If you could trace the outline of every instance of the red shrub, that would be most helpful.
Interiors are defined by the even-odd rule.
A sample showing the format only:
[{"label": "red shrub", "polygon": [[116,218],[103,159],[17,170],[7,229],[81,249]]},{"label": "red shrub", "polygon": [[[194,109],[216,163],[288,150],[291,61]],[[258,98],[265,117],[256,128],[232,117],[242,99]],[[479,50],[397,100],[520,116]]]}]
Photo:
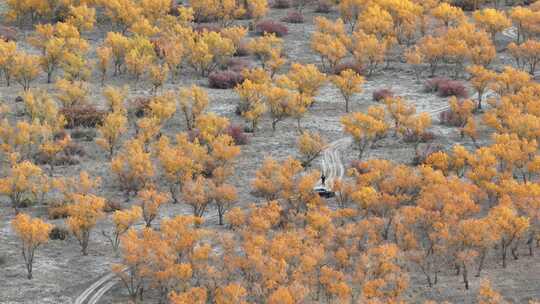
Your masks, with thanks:
[{"label": "red shrub", "polygon": [[407,143],[414,143],[418,142],[425,143],[434,140],[435,136],[436,135],[432,132],[427,131],[419,135],[414,134],[410,132],[405,132],[404,136],[403,137],[403,141]]},{"label": "red shrub", "polygon": [[316,13],[322,13],[326,14],[331,12],[332,6],[332,5],[329,1],[325,0],[319,0],[317,6],[315,10]]},{"label": "red shrub", "polygon": [[288,27],[284,24],[280,22],[272,20],[264,20],[260,22],[254,27],[256,31],[259,35],[263,35],[265,33],[274,34],[279,37],[282,37],[288,34]]},{"label": "red shrub", "polygon": [[449,82],[445,82],[439,83],[438,90],[438,92],[437,90],[439,96],[444,97],[455,96],[459,98],[465,98],[468,96],[467,91],[464,84],[462,82],[458,81],[447,81]]},{"label": "red shrub", "polygon": [[427,158],[432,154],[444,150],[442,146],[429,144],[429,145],[422,149],[419,149],[413,159],[413,165],[419,165],[424,164]]},{"label": "red shrub", "polygon": [[242,57],[250,55],[250,54],[247,48],[247,44],[245,41],[241,41],[235,52],[234,56],[238,57]]},{"label": "red shrub", "polygon": [[149,107],[151,99],[146,97],[138,97],[129,101],[129,111],[137,117],[140,118],[144,116],[150,109],[150,107]]},{"label": "red shrub", "polygon": [[95,127],[103,121],[106,111],[99,110],[93,106],[87,105],[89,106],[76,106],[64,108],[60,111],[67,121],[66,128],[85,127]]},{"label": "red shrub", "polygon": [[248,143],[248,138],[244,131],[244,128],[238,125],[232,124],[227,128],[227,129],[226,133],[233,138],[234,141],[236,145],[244,145]]},{"label": "red shrub", "polygon": [[459,127],[463,126],[466,122],[458,115],[450,109],[440,112],[439,117],[440,123],[447,126]]},{"label": "red shrub", "polygon": [[16,41],[17,39],[17,34],[18,32],[16,28],[7,26],[0,26],[0,38],[4,40],[5,41]]},{"label": "red shrub", "polygon": [[364,75],[365,71],[361,64],[351,60],[350,60],[343,62],[336,65],[333,72],[335,75],[341,74],[340,73],[345,70],[350,69],[354,71],[358,74],[360,75]]},{"label": "red shrub", "polygon": [[227,63],[227,69],[236,72],[240,73],[241,72],[245,69],[249,69],[253,68],[253,61],[247,60],[249,59],[237,58],[231,58]]},{"label": "red shrub", "polygon": [[281,21],[289,23],[302,23],[304,22],[304,18],[301,12],[295,11],[289,11],[286,16],[281,19]]},{"label": "red shrub", "polygon": [[427,80],[424,85],[424,91],[433,93],[436,92],[440,97],[444,97],[455,96],[461,98],[466,98],[468,95],[465,87],[463,83],[459,81],[454,81],[447,78],[441,77],[438,77]]},{"label": "red shrub", "polygon": [[218,25],[214,24],[199,24],[194,27],[194,31],[199,32],[204,32],[202,31],[210,32],[214,32],[218,33],[221,32],[222,29],[223,28]]},{"label": "red shrub", "polygon": [[373,100],[379,102],[383,101],[387,98],[390,98],[394,96],[394,94],[390,89],[382,88],[384,89],[379,89],[374,91],[372,95]]},{"label": "red shrub", "polygon": [[233,88],[240,83],[243,82],[244,78],[240,72],[229,70],[219,71],[211,73],[208,77],[209,85],[211,88],[222,89],[229,89]]},{"label": "red shrub", "polygon": [[424,86],[424,91],[430,93],[432,93],[437,92],[440,84],[441,83],[451,81],[447,78],[441,77],[434,77],[436,78],[432,78],[425,81]]},{"label": "red shrub", "polygon": [[290,8],[291,4],[289,0],[274,0],[272,4],[272,8],[279,9],[285,9]]}]

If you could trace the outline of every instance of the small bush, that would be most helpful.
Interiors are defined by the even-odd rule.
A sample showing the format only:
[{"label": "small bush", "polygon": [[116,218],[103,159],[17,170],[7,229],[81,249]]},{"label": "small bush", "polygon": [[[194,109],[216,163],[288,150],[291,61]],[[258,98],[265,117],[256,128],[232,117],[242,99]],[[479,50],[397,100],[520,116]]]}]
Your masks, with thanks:
[{"label": "small bush", "polygon": [[295,11],[289,11],[286,16],[281,19],[281,21],[289,23],[293,23],[297,24],[305,22],[304,21],[304,17],[301,12]]},{"label": "small bush", "polygon": [[209,85],[211,88],[222,89],[229,89],[233,88],[240,83],[243,82],[244,78],[241,73],[235,71],[229,70],[219,71],[211,73],[208,77]]},{"label": "small bush", "polygon": [[280,22],[272,20],[264,20],[260,22],[254,27],[256,31],[259,35],[263,35],[265,33],[274,34],[278,37],[282,37],[288,34],[288,27],[284,24]]},{"label": "small bush", "polygon": [[5,41],[17,41],[17,34],[18,32],[16,28],[7,26],[0,26],[0,38]]},{"label": "small bush", "polygon": [[458,81],[451,80],[447,78],[441,77],[437,77],[428,80],[425,82],[424,87],[425,92],[433,93],[437,92],[440,97],[444,97],[455,96],[459,98],[466,98],[468,94],[464,85],[462,82]]},{"label": "small bush", "polygon": [[49,239],[52,240],[65,240],[69,236],[69,232],[66,228],[57,226],[54,226],[52,230],[50,231],[49,235]]},{"label": "small bush", "polygon": [[291,4],[289,0],[274,0],[272,4],[272,8],[279,9],[286,9],[291,7]]},{"label": "small bush", "polygon": [[459,98],[465,98],[468,96],[467,91],[464,84],[462,82],[456,81],[447,81],[449,82],[445,82],[439,83],[438,90],[438,94],[440,97],[444,97],[455,96]]},{"label": "small bush", "polygon": [[107,200],[105,207],[103,209],[104,212],[109,213],[119,210],[121,210],[123,209],[121,203],[117,201],[115,201]]},{"label": "small bush", "polygon": [[331,12],[332,8],[332,4],[327,0],[319,0],[316,7],[315,12],[318,13],[327,14]]},{"label": "small bush", "polygon": [[235,52],[234,56],[239,57],[244,57],[250,55],[250,54],[247,47],[247,42],[243,41],[241,41],[238,46]]},{"label": "small bush", "polygon": [[149,105],[150,105],[151,100],[150,98],[142,97],[137,97],[129,102],[129,110],[135,117],[139,118],[144,117],[144,116],[150,109]]},{"label": "small bush", "polygon": [[350,167],[351,169],[355,169],[359,174],[364,174],[369,172],[368,162],[357,160],[353,160]]},{"label": "small bush", "polygon": [[248,138],[244,131],[244,128],[238,125],[232,124],[227,128],[227,129],[226,133],[233,138],[234,141],[236,145],[244,145],[248,143]]},{"label": "small bush", "polygon": [[424,86],[424,91],[427,93],[433,93],[437,92],[440,84],[441,83],[451,81],[447,78],[441,77],[434,77],[436,78],[432,78],[425,81]]},{"label": "small bush", "polygon": [[394,94],[390,89],[384,88],[383,89],[379,89],[374,91],[372,95],[373,100],[377,102],[379,102],[383,101],[388,98],[390,98],[394,96]]},{"label": "small bush", "polygon": [[227,69],[236,72],[240,73],[244,70],[253,68],[254,65],[252,61],[246,59],[240,58],[231,58],[227,63]]},{"label": "small bush", "polygon": [[335,75],[339,75],[342,71],[349,69],[354,71],[358,74],[360,75],[364,75],[365,74],[365,70],[362,66],[362,65],[351,60],[350,60],[343,62],[336,65],[333,72]]},{"label": "small bush", "polygon": [[222,29],[223,28],[218,25],[214,24],[199,24],[194,27],[195,32],[199,32],[200,33],[205,31],[208,32],[213,32],[220,33]]},{"label": "small bush", "polygon": [[57,204],[52,204],[48,207],[47,211],[48,215],[48,218],[52,220],[57,219],[67,218],[68,214],[67,205],[59,203],[55,203]]},{"label": "small bush", "polygon": [[75,142],[69,142],[71,143],[67,144],[63,151],[64,154],[68,156],[77,156],[82,157],[86,155],[86,153],[83,146]]},{"label": "small bush", "polygon": [[102,123],[106,113],[105,111],[99,110],[95,107],[90,105],[86,105],[82,106],[76,106],[64,108],[60,111],[67,121],[66,128],[70,129],[77,127],[86,127],[93,128]]},{"label": "small bush", "polygon": [[406,131],[403,137],[404,142],[409,143],[415,143],[419,141],[419,142],[424,143],[429,142],[434,140],[435,136],[433,132],[425,132],[418,136],[414,134]]},{"label": "small bush", "polygon": [[413,159],[413,165],[417,166],[420,165],[425,164],[426,159],[432,154],[441,151],[443,151],[443,147],[439,145],[432,145],[430,144],[424,148],[419,150]]},{"label": "small bush", "polygon": [[95,130],[91,129],[83,130],[85,129],[76,129],[72,131],[71,134],[72,139],[80,140],[85,141],[89,141],[87,142],[93,141],[97,134]]}]

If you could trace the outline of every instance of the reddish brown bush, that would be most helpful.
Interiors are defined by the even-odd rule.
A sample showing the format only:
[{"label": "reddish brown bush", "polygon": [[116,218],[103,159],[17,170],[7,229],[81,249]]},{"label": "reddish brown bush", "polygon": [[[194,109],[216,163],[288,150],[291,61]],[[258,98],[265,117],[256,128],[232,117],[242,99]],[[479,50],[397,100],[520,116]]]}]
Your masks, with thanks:
[{"label": "reddish brown bush", "polygon": [[413,133],[409,132],[405,132],[404,136],[403,137],[403,141],[407,143],[414,143],[419,142],[424,143],[432,141],[435,137],[434,133],[430,132],[425,132],[420,135],[419,136]]},{"label": "reddish brown bush", "polygon": [[432,154],[444,150],[442,146],[429,144],[429,145],[422,149],[419,149],[413,159],[412,164],[416,166],[420,165],[425,164],[426,159]]},{"label": "reddish brown bush", "polygon": [[320,13],[325,14],[330,13],[332,8],[332,4],[327,0],[319,0],[317,4],[317,6],[315,10],[316,13]]},{"label": "reddish brown bush", "polygon": [[52,230],[50,231],[49,235],[49,239],[52,240],[66,240],[69,235],[69,231],[64,227],[58,226],[54,226]]},{"label": "reddish brown bush", "polygon": [[7,26],[0,26],[0,38],[4,40],[5,41],[16,41],[17,39],[17,34],[18,32],[16,28]]},{"label": "reddish brown bush", "polygon": [[60,219],[69,217],[67,205],[64,203],[56,202],[51,204],[50,204],[47,209],[48,218],[53,220],[56,219]]},{"label": "reddish brown bush", "polygon": [[451,81],[447,78],[441,77],[434,77],[436,78],[432,78],[425,81],[424,86],[424,91],[430,93],[434,93],[438,91],[439,85],[441,83]]},{"label": "reddish brown bush", "polygon": [[144,116],[150,109],[149,105],[151,100],[150,98],[144,97],[138,97],[134,99],[129,101],[129,112],[139,118]]},{"label": "reddish brown bush", "polygon": [[236,72],[241,72],[245,69],[249,69],[253,68],[254,64],[253,61],[247,60],[249,59],[239,58],[231,58],[227,63],[227,69]]},{"label": "reddish brown bush", "polygon": [[211,88],[222,89],[230,89],[243,82],[244,78],[241,73],[235,71],[229,70],[219,71],[211,73],[208,77],[209,85]]},{"label": "reddish brown bush", "polygon": [[239,57],[249,56],[250,54],[247,48],[247,44],[245,41],[241,41],[236,50],[234,56]]},{"label": "reddish brown bush", "polygon": [[84,106],[74,106],[66,108],[63,108],[60,112],[65,118],[67,122],[66,127],[69,129],[77,127],[89,127],[93,128],[102,123],[103,120],[106,114],[106,111],[99,110],[95,107],[90,105],[86,105]]},{"label": "reddish brown bush", "polygon": [[450,79],[442,77],[437,77],[428,80],[425,82],[424,87],[425,92],[437,93],[439,96],[444,97],[455,96],[461,98],[466,98],[468,95],[465,87],[463,83],[459,81],[450,80]]},{"label": "reddish brown bush", "polygon": [[236,145],[244,145],[248,143],[248,138],[244,131],[244,127],[235,124],[231,124],[227,129],[226,133],[233,138],[234,141]]},{"label": "reddish brown bush", "polygon": [[221,32],[222,29],[223,28],[218,25],[214,24],[199,24],[194,27],[194,31],[199,32],[204,32],[202,31],[210,32],[214,32],[218,33]]},{"label": "reddish brown bush", "polygon": [[122,205],[121,203],[117,201],[107,200],[106,204],[103,210],[104,212],[109,213],[119,210],[123,210]]},{"label": "reddish brown bush", "polygon": [[72,139],[80,140],[85,141],[93,141],[94,139],[97,135],[95,130],[91,129],[76,129],[72,131],[71,134]]},{"label": "reddish brown bush", "polygon": [[467,91],[464,84],[462,82],[458,81],[447,81],[449,82],[445,82],[439,83],[438,89],[437,91],[439,96],[444,97],[455,96],[459,98],[465,98],[468,96]]},{"label": "reddish brown bush", "polygon": [[390,89],[384,88],[383,89],[379,89],[374,91],[372,95],[373,100],[379,102],[384,101],[386,98],[390,98],[394,96],[394,94]]},{"label": "reddish brown bush", "polygon": [[293,23],[297,24],[305,22],[304,21],[304,17],[302,13],[298,11],[289,11],[286,16],[281,19],[281,21],[289,23]]},{"label": "reddish brown bush", "polygon": [[288,34],[288,27],[284,24],[280,22],[272,20],[263,20],[256,25],[255,28],[257,34],[262,35],[265,33],[272,34],[274,34],[279,37],[282,37]]},{"label": "reddish brown bush", "polygon": [[345,70],[350,69],[354,71],[358,74],[360,75],[364,75],[365,74],[365,70],[362,66],[362,65],[358,63],[351,60],[350,60],[339,63],[334,68],[333,74],[337,75],[341,73],[341,72]]},{"label": "reddish brown bush", "polygon": [[274,0],[272,4],[272,8],[279,9],[286,9],[291,7],[291,4],[289,0]]}]

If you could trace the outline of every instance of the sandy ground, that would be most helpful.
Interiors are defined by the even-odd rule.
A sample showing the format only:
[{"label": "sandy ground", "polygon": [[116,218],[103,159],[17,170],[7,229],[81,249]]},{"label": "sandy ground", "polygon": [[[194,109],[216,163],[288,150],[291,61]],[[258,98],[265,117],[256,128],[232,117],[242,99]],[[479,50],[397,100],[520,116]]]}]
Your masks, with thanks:
[{"label": "sandy ground", "polygon": [[[71,237],[65,241],[51,241],[38,250],[34,267],[34,280],[26,280],[24,267],[16,239],[9,225],[14,213],[10,208],[0,208],[0,257],[5,258],[5,264],[0,267],[0,303],[71,303],[77,295],[99,277],[109,271],[111,265],[116,259],[106,239],[99,232],[111,228],[108,220],[101,221],[92,235],[89,256],[81,256],[77,241]],[[277,133],[272,135],[269,121],[265,120],[260,127],[260,131],[250,138],[249,144],[242,147],[242,155],[238,160],[236,174],[231,180],[240,192],[240,206],[257,200],[250,193],[249,183],[264,157],[269,156],[281,159],[296,153],[295,147],[297,134],[295,121],[290,120],[279,124]],[[375,75],[365,84],[363,93],[355,97],[351,107],[355,111],[362,111],[374,103],[371,97],[374,89],[389,88],[416,105],[418,110],[430,112],[446,105],[446,100],[429,93],[422,93],[422,85],[416,82],[412,73],[399,63],[394,63],[391,68]],[[495,265],[496,258],[491,258],[482,278],[489,278],[508,300],[525,304],[530,297],[540,297],[540,258],[523,257],[517,262],[510,262],[508,269],[503,270],[499,265]],[[343,114],[344,103],[336,89],[329,85],[321,89],[314,105],[302,122],[304,128],[321,133],[329,142],[343,137],[339,120]],[[471,279],[472,290],[465,291],[459,279],[449,272],[441,275],[440,284],[433,288],[426,288],[422,276],[413,273],[411,289],[407,297],[414,304],[426,299],[447,300],[457,303],[473,303],[480,280],[476,278]],[[115,181],[110,173],[110,167],[104,154],[94,143],[80,142],[87,152],[80,165],[58,168],[55,176],[71,176],[84,169],[94,176],[99,176],[104,180],[101,194],[109,198],[120,198]],[[305,24],[289,24],[290,33],[285,39],[286,52],[290,61],[317,63],[317,57],[310,51],[309,38],[314,29],[311,9],[307,9]],[[413,146],[389,137],[368,153],[368,157],[389,159],[401,162],[410,162],[413,157]],[[233,114],[238,99],[232,90],[208,90],[211,100],[210,111],[226,116],[236,123],[242,123],[241,119]],[[434,123],[432,130],[437,137],[433,143],[447,148],[458,142],[470,147],[472,143],[461,139],[457,131]],[[188,70],[177,83],[167,83],[165,90],[174,89],[194,83],[206,86],[206,79],[198,79]],[[114,85],[131,84],[130,97],[149,94],[149,87],[133,86],[133,81],[123,76],[107,82]],[[119,285],[104,297],[102,303],[125,303],[124,291]],[[166,126],[164,133],[171,136],[184,129],[184,122],[178,113]],[[8,88],[0,87],[0,99],[12,105],[21,88],[15,86]],[[167,205],[162,209],[161,216],[166,217],[190,212],[185,205]],[[101,89],[94,76],[90,100],[98,105],[103,105]],[[346,165],[356,157],[357,152],[351,147],[344,151],[343,158]],[[102,28],[100,32],[87,37],[94,43],[100,43],[107,28]],[[27,211],[35,215],[46,215],[45,206],[36,206]],[[217,225],[215,211],[210,209],[207,225]],[[278,19],[286,14],[286,10],[272,10],[270,18]],[[43,78],[37,81],[37,87],[55,91]],[[504,53],[500,58],[498,65],[509,60]],[[126,135],[126,139],[133,135],[132,130]],[[25,43],[21,42],[22,49],[26,49]],[[329,17],[338,16],[334,11]],[[51,222],[61,224],[61,220]]]}]

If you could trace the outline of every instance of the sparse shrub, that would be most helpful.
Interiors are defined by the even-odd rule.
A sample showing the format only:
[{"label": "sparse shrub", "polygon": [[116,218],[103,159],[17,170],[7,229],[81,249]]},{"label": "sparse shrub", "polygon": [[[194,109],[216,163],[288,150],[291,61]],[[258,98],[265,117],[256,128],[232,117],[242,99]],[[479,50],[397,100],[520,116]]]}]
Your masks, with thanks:
[{"label": "sparse shrub", "polygon": [[208,78],[210,88],[223,89],[230,89],[243,82],[244,78],[241,73],[235,71],[229,70],[219,71],[211,73]]},{"label": "sparse shrub", "polygon": [[0,39],[1,39],[7,42],[12,41],[17,41],[17,34],[18,32],[16,28],[7,26],[0,26]]},{"label": "sparse shrub", "polygon": [[319,0],[316,7],[315,12],[318,13],[327,14],[331,12],[332,8],[332,4],[327,0]]},{"label": "sparse shrub", "polygon": [[272,8],[279,9],[286,9],[291,7],[291,2],[288,0],[274,0],[272,4]]},{"label": "sparse shrub", "polygon": [[204,31],[209,32],[213,32],[220,33],[222,28],[219,25],[215,24],[199,24],[194,27],[194,31],[198,32],[202,32]]},{"label": "sparse shrub", "polygon": [[439,83],[439,84],[437,92],[440,97],[444,97],[455,96],[459,98],[466,98],[468,95],[465,87],[463,83],[459,81],[447,81],[449,82],[445,82]]},{"label": "sparse shrub", "polygon": [[68,238],[69,232],[66,228],[57,226],[54,226],[50,232],[49,235],[49,239],[52,240],[64,240]]},{"label": "sparse shrub", "polygon": [[373,100],[377,102],[381,102],[388,98],[390,98],[394,96],[394,94],[390,89],[384,88],[383,89],[379,89],[374,91],[372,95]]},{"label": "sparse shrub", "polygon": [[362,65],[356,62],[349,60],[344,62],[338,63],[334,68],[333,74],[338,75],[343,71],[349,69],[354,71],[358,74],[360,75],[364,75],[365,74],[365,70]]},{"label": "sparse shrub", "polygon": [[458,81],[451,80],[447,78],[441,77],[437,77],[428,80],[425,82],[424,87],[425,92],[433,93],[437,92],[440,97],[444,97],[455,96],[461,98],[466,98],[468,94],[464,85],[462,82]]},{"label": "sparse shrub", "polygon": [[227,129],[226,133],[233,138],[234,141],[236,145],[244,145],[248,143],[248,138],[244,131],[244,128],[241,126],[233,124],[231,124]]},{"label": "sparse shrub", "polygon": [[227,63],[227,69],[236,72],[240,73],[244,70],[247,69],[251,69],[254,65],[252,61],[242,58],[231,58]]},{"label": "sparse shrub", "polygon": [[76,129],[72,131],[71,134],[72,139],[86,141],[93,141],[94,139],[97,135],[95,130],[91,129]]},{"label": "sparse shrub", "polygon": [[248,49],[247,46],[247,42],[243,41],[241,41],[236,49],[234,56],[239,57],[244,57],[249,55],[250,54]]},{"label": "sparse shrub", "polygon": [[281,19],[281,21],[289,23],[293,23],[297,24],[305,22],[304,21],[304,17],[302,13],[298,11],[289,11],[286,16]]},{"label": "sparse shrub", "polygon": [[111,200],[107,200],[105,205],[103,209],[104,212],[109,213],[119,210],[122,210],[123,208],[120,202]]},{"label": "sparse shrub", "polygon": [[81,157],[85,156],[86,152],[85,153],[84,147],[79,144],[74,142],[69,142],[65,147],[63,151],[64,154],[68,156],[77,156]]},{"label": "sparse shrub", "polygon": [[140,118],[144,116],[150,109],[149,105],[150,105],[151,98],[142,97],[138,97],[130,101],[130,105],[129,107],[130,111],[135,117]]},{"label": "sparse shrub", "polygon": [[99,110],[95,107],[91,105],[84,105],[80,106],[76,106],[64,108],[60,111],[67,121],[66,128],[84,127],[88,127],[93,128],[102,123],[103,120],[106,113],[105,111]]},{"label": "sparse shrub", "polygon": [[71,166],[79,164],[81,162],[76,158],[75,158],[71,155],[62,154],[51,157],[51,156],[41,152],[35,155],[35,162],[40,165],[52,165],[53,167],[60,166]]},{"label": "sparse shrub", "polygon": [[432,141],[435,137],[434,133],[427,131],[429,132],[424,132],[419,135],[409,132],[405,132],[403,136],[403,141],[407,143],[415,143],[419,142],[424,143]]},{"label": "sparse shrub", "polygon": [[274,34],[278,37],[282,37],[288,34],[288,27],[284,24],[280,22],[272,20],[264,20],[260,22],[254,27],[256,31],[259,35],[263,35],[265,33]]},{"label": "sparse shrub", "polygon": [[433,93],[437,92],[439,87],[440,83],[451,81],[447,78],[441,77],[434,77],[436,78],[432,78],[425,81],[424,86],[424,91],[427,93]]},{"label": "sparse shrub", "polygon": [[69,214],[68,213],[68,209],[66,204],[60,202],[56,202],[49,205],[47,209],[48,218],[52,220],[57,219],[67,218]]},{"label": "sparse shrub", "polygon": [[417,151],[415,156],[413,159],[412,164],[416,166],[420,165],[425,164],[426,159],[432,154],[441,151],[443,151],[443,147],[439,145],[432,145],[430,144],[424,148]]}]

